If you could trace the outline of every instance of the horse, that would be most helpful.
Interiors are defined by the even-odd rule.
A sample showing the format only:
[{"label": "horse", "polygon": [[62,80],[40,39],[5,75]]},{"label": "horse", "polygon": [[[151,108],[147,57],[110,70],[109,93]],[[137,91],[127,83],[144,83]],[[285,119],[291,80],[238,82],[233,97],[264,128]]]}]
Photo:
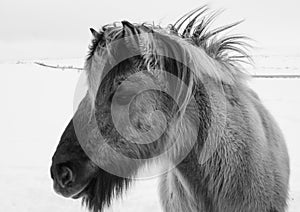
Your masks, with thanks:
[{"label": "horse", "polygon": [[55,191],[65,197],[76,199],[81,198],[83,203],[90,211],[100,212],[111,205],[113,199],[121,196],[130,186],[141,169],[152,164],[161,164],[159,191],[162,210],[166,212],[254,212],[284,212],[287,207],[289,180],[289,155],[282,132],[271,114],[264,106],[259,97],[247,84],[249,77],[244,68],[243,62],[251,62],[251,58],[247,52],[248,46],[246,35],[221,35],[227,30],[239,24],[239,22],[213,29],[209,29],[218,12],[209,12],[207,5],[187,13],[175,23],[164,28],[160,26],[145,23],[139,24],[126,21],[105,25],[99,30],[90,29],[93,37],[85,63],[85,72],[88,89],[71,120],[65,129],[52,159],[52,164],[50,169]]}]

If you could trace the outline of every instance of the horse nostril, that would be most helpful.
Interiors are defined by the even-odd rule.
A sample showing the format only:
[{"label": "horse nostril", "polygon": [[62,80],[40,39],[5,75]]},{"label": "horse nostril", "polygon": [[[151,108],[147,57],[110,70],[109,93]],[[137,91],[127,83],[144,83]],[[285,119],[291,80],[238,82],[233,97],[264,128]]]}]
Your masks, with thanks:
[{"label": "horse nostril", "polygon": [[64,188],[69,185],[73,182],[74,182],[74,176],[72,171],[69,167],[65,166],[64,166],[60,168],[60,170],[57,180],[59,184],[62,188]]}]

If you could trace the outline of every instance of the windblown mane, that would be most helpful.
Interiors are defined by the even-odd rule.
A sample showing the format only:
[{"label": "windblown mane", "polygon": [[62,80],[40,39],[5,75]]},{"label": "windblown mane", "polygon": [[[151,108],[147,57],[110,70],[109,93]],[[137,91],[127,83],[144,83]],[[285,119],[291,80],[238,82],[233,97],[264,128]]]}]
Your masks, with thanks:
[{"label": "windblown mane", "polygon": [[[183,96],[187,96],[183,107],[187,105],[189,98],[192,94],[193,85],[197,83],[197,79],[201,79],[204,76],[208,76],[218,81],[230,84],[241,83],[247,75],[243,71],[241,63],[252,61],[247,52],[248,45],[245,41],[248,37],[237,35],[220,37],[221,33],[239,24],[239,22],[211,30],[209,30],[210,25],[215,19],[219,12],[216,12],[205,15],[209,9],[205,6],[192,11],[181,18],[174,24],[166,28],[149,24],[132,24],[126,21],[119,23],[115,23],[103,26],[95,36],[90,46],[85,66],[89,88],[88,92],[90,96],[92,104],[94,104],[102,75],[106,64],[110,59],[110,43],[126,37],[124,33],[124,25],[126,25],[136,37],[144,42],[143,46],[139,46],[143,61],[142,66],[155,70],[155,65],[164,66],[162,70],[167,70],[184,81],[189,89]],[[101,174],[110,182],[109,185],[104,185],[95,178],[94,185],[94,190],[89,192],[91,194],[84,198],[84,203],[91,209],[95,211],[101,211],[105,202],[108,206],[112,198],[118,195],[122,192],[123,188],[129,186],[129,180],[115,176],[115,179],[108,173]],[[184,58],[183,61],[188,61],[192,63],[196,71],[192,74],[181,64],[171,60],[162,62],[160,57],[156,57],[162,52],[166,55],[170,55],[174,58]],[[167,52],[161,49],[157,41],[162,41],[163,45],[167,45]],[[152,55],[147,55],[148,49],[151,49]],[[166,67],[167,64],[172,67]],[[101,205],[97,205],[100,201]],[[95,194],[100,196],[93,196]]]},{"label": "windblown mane", "polygon": [[[240,21],[224,26],[211,30],[209,26],[213,23],[220,12],[219,11],[204,15],[208,10],[208,6],[203,6],[192,11],[186,14],[173,24],[169,25],[165,32],[169,32],[170,35],[175,35],[188,41],[194,45],[203,48],[208,55],[217,60],[237,65],[238,62],[248,62],[252,59],[247,52],[247,48],[251,46],[244,40],[249,40],[248,37],[241,35],[232,35],[219,37],[220,33],[234,27],[243,21]],[[107,43],[122,37],[121,33],[122,29],[120,23],[116,22],[116,23],[104,25],[99,32],[104,36],[99,36],[93,39],[92,43],[89,47],[89,51],[87,61],[92,57],[99,44],[103,46]],[[147,29],[147,31],[154,31],[158,32],[164,29],[160,26],[153,25],[144,23],[142,24],[135,24],[136,27],[140,29]],[[105,32],[105,36],[101,33]],[[243,60],[236,60],[241,59]]]},{"label": "windblown mane", "polygon": [[[160,26],[148,24],[134,24],[134,26],[142,31],[151,32],[162,32],[177,36],[188,41],[194,45],[203,48],[208,55],[221,62],[231,63],[231,65],[238,65],[239,62],[248,62],[252,59],[247,52],[247,48],[252,47],[245,41],[250,39],[248,37],[241,35],[218,36],[225,31],[234,27],[243,21],[240,21],[214,29],[210,29],[211,24],[215,21],[216,17],[220,14],[220,11],[213,12],[206,14],[209,10],[207,6],[203,6],[192,11],[186,14],[173,24],[171,24],[165,29]],[[116,23],[104,25],[99,31],[101,36],[94,38],[90,46],[87,61],[91,58],[99,45],[104,47],[106,44],[122,37],[122,26],[117,21]]]}]

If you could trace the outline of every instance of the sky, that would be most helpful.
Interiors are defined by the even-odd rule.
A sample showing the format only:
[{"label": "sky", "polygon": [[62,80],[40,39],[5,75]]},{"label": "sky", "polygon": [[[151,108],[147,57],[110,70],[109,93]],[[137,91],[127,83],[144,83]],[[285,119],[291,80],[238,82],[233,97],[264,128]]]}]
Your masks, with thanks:
[{"label": "sky", "polygon": [[212,10],[225,9],[218,19],[216,23],[220,25],[234,22],[243,19],[246,21],[238,26],[234,32],[246,35],[256,40],[255,46],[262,47],[291,47],[296,48],[300,47],[300,29],[299,25],[300,15],[298,11],[300,7],[300,1],[296,0],[277,1],[271,0],[217,0],[208,1],[190,0],[179,1],[171,0],[159,0],[143,1],[139,0],[111,1],[89,0],[85,1],[61,0],[53,0],[49,1],[37,0],[26,0],[22,1],[12,0],[0,0],[0,60],[5,58],[37,56],[40,57],[80,57],[85,55],[91,36],[88,29],[92,27],[96,29],[100,28],[102,25],[118,21],[126,20],[139,23],[144,22],[156,23],[165,26],[176,21],[180,17],[194,8],[207,4]]}]

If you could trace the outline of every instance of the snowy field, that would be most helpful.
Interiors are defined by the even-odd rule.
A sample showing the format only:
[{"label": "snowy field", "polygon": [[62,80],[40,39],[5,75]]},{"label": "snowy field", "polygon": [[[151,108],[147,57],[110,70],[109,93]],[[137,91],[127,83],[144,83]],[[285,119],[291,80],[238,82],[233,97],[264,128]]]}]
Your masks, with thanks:
[{"label": "snowy field", "polygon": [[[0,62],[0,94],[1,98],[0,113],[1,138],[0,159],[0,212],[76,212],[84,211],[79,200],[64,199],[53,192],[49,169],[52,157],[62,132],[72,116],[74,91],[81,72],[70,70],[64,71],[42,67],[34,64],[32,60],[23,61],[12,60]],[[289,150],[291,165],[289,212],[300,212],[300,152],[300,145],[298,139],[298,135],[300,127],[300,97],[299,93],[300,87],[300,78],[278,79],[260,79],[251,79],[249,84],[259,95],[264,103],[274,116],[282,129],[286,139]],[[113,207],[106,211],[131,211],[160,211],[157,190],[157,179],[138,181],[134,187],[120,200],[114,202]],[[257,66],[250,72],[257,74],[300,74],[300,54],[288,55],[258,55],[255,59]],[[83,59],[72,59],[68,60],[35,60],[54,65],[73,65],[81,68]]]}]

